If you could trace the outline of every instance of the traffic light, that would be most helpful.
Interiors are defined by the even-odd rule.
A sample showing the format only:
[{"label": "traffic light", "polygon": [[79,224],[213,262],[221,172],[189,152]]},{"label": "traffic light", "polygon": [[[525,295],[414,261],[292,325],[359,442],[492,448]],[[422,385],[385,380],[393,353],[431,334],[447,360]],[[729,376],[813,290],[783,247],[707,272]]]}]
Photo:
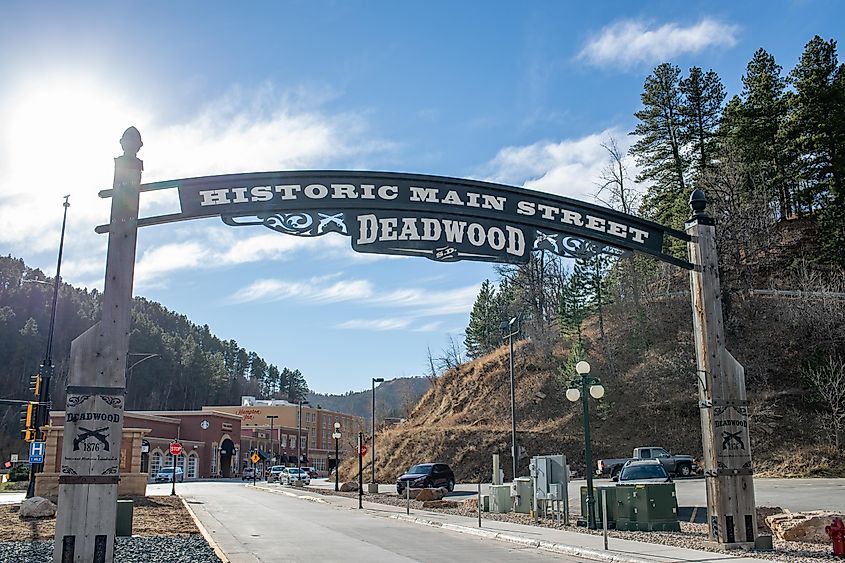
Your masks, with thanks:
[{"label": "traffic light", "polygon": [[20,418],[22,429],[22,437],[25,441],[30,442],[34,441],[36,437],[35,420],[37,405],[35,402],[29,402],[21,406]]},{"label": "traffic light", "polygon": [[41,382],[41,378],[39,374],[30,376],[30,384],[29,388],[36,398],[39,396],[40,386]]}]

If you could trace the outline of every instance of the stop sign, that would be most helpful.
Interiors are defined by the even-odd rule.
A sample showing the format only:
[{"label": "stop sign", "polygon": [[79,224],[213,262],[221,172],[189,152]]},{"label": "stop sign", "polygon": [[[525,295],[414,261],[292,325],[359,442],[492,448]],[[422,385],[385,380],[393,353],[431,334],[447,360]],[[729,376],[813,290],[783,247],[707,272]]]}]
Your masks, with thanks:
[{"label": "stop sign", "polygon": [[170,445],[169,450],[172,455],[176,456],[181,454],[182,452],[182,445],[178,442],[172,442]]},{"label": "stop sign", "polygon": [[360,448],[359,452],[362,457],[367,455],[368,451],[367,445],[366,444],[362,444],[360,447]]}]

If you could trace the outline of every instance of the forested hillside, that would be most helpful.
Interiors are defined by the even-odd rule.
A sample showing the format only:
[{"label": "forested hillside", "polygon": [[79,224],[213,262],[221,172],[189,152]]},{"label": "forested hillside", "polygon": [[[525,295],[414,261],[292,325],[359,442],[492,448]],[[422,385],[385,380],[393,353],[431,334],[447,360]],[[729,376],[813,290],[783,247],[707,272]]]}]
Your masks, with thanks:
[{"label": "forested hillside", "polygon": [[[670,62],[658,65],[645,79],[630,151],[622,150],[618,139],[606,139],[607,165],[596,181],[596,199],[610,207],[682,230],[690,214],[689,197],[694,188],[703,190],[716,225],[727,347],[745,367],[751,414],[752,449],[758,469],[786,475],[845,475],[845,230],[845,68],[838,60],[836,42],[816,36],[809,41],[797,65],[787,73],[762,47],[752,55],[742,79],[742,91],[729,98],[718,73],[692,66],[686,73]],[[572,261],[540,249],[526,265],[500,267],[497,278],[483,283],[464,335],[467,354],[475,360],[448,370],[432,387],[401,429],[388,430],[379,438],[383,476],[394,475],[411,463],[440,460],[454,464],[459,479],[471,478],[489,463],[491,453],[509,453],[509,389],[506,351],[501,348],[501,321],[522,319],[516,358],[518,427],[528,455],[564,452],[577,466],[584,462],[579,411],[563,397],[577,360],[589,360],[608,392],[594,404],[596,456],[626,456],[637,445],[656,444],[700,456],[701,441],[687,272],[650,258],[599,253]],[[687,250],[682,242],[663,249],[685,260]],[[637,174],[629,177],[630,160],[636,162]]]},{"label": "forested hillside", "polygon": [[[425,377],[404,377],[390,380],[378,385],[376,392],[376,418],[379,424],[386,417],[394,417],[403,418],[407,416],[430,386],[430,380]],[[360,391],[352,391],[339,395],[308,392],[308,399],[311,405],[364,417],[365,427],[369,427],[372,416],[372,389]]]},{"label": "forested hillside", "polygon": [[[213,335],[208,326],[198,326],[186,318],[154,302],[136,296],[133,303],[127,378],[127,409],[168,410],[197,409],[204,405],[240,404],[241,394],[296,400],[308,393],[307,383],[299,370],[279,367],[268,363],[254,352],[249,352],[232,340],[224,341]],[[20,258],[0,257],[0,364],[0,386],[3,398],[30,399],[29,376],[37,372],[46,350],[54,280],[45,277],[40,270],[28,268]],[[96,290],[84,290],[62,283],[59,293],[53,345],[53,358],[57,373],[51,388],[52,401],[56,408],[63,408],[71,341],[100,319],[101,294]],[[0,459],[8,459],[8,453],[21,451],[17,408],[0,406]]]}]

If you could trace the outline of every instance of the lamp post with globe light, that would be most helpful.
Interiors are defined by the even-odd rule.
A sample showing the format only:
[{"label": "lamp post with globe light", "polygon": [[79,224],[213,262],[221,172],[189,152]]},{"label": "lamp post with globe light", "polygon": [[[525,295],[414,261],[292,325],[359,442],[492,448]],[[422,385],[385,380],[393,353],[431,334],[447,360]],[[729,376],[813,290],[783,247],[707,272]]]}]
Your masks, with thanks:
[{"label": "lamp post with globe light", "polygon": [[580,361],[574,366],[578,375],[571,379],[566,394],[567,399],[574,403],[580,399],[582,403],[585,447],[585,472],[587,484],[587,525],[589,529],[596,529],[595,502],[592,474],[592,460],[588,393],[595,399],[600,399],[604,396],[605,390],[598,378],[588,376],[591,366],[587,361]]},{"label": "lamp post with globe light", "polygon": [[334,422],[334,430],[333,437],[335,441],[335,491],[339,491],[339,441],[341,437],[340,428],[341,426],[339,422]]}]

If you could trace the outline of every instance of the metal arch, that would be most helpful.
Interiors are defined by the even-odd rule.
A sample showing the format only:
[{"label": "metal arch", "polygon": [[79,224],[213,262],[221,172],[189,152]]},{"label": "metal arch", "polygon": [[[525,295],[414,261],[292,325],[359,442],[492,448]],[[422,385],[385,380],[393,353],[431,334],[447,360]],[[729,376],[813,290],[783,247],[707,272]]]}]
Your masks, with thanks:
[{"label": "metal arch", "polygon": [[[140,185],[141,192],[165,189],[178,189],[181,212],[138,219],[138,227],[217,216],[230,226],[262,225],[280,233],[314,237],[333,232],[352,237],[353,249],[360,252],[422,256],[441,261],[468,260],[522,263],[534,249],[545,249],[567,257],[579,258],[602,254],[625,255],[637,251],[689,270],[693,264],[662,252],[666,236],[689,242],[690,235],[641,218],[566,197],[505,185],[458,178],[402,173],[327,170],[323,171],[289,171],[234,174],[173,180]],[[442,221],[437,237],[420,236],[421,229],[432,220]],[[108,232],[108,224],[95,228],[98,233]],[[111,197],[112,190],[103,190],[100,197]],[[409,229],[397,238],[395,229]],[[374,229],[379,231],[374,240],[371,234]]]}]

